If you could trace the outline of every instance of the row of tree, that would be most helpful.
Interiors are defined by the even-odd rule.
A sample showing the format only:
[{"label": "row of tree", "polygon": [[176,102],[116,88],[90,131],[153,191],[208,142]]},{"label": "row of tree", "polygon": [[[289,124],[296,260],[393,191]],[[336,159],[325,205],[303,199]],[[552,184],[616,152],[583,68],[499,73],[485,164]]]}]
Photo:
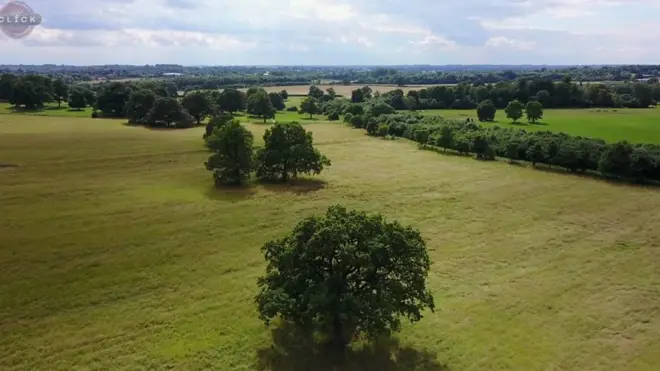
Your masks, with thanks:
[{"label": "row of tree", "polygon": [[403,137],[419,143],[423,146],[431,146],[455,151],[461,154],[475,154],[478,159],[493,160],[497,157],[506,158],[512,161],[529,161],[535,166],[539,164],[566,169],[572,172],[594,171],[605,176],[635,180],[639,182],[650,181],[660,181],[660,146],[649,144],[631,144],[625,141],[610,144],[603,140],[546,131],[528,132],[522,129],[512,128],[503,128],[499,126],[485,127],[469,120],[465,121],[446,120],[440,117],[426,117],[408,114],[388,114],[376,116],[367,111],[360,115],[345,114],[344,121],[357,128],[365,129],[369,135]]},{"label": "row of tree", "polygon": [[332,163],[314,147],[312,134],[306,131],[303,126],[296,122],[286,123],[278,123],[267,129],[263,137],[264,147],[258,149],[255,154],[253,150],[253,134],[230,115],[218,115],[211,120],[204,137],[207,148],[213,153],[205,164],[208,170],[212,171],[216,186],[228,184],[235,185],[245,182],[254,171],[259,179],[272,181],[277,180],[285,182],[292,178],[296,178],[300,174],[318,174],[326,167]]},{"label": "row of tree", "polygon": [[461,84],[454,86],[438,86],[408,91],[407,95],[401,88],[383,94],[375,93],[367,86],[352,91],[351,102],[358,103],[373,99],[381,99],[397,110],[442,109],[474,109],[483,101],[490,100],[498,109],[504,109],[510,101],[517,100],[524,104],[530,101],[537,101],[547,108],[625,107],[632,108],[646,108],[660,102],[660,84],[644,82],[608,85],[602,84],[575,84],[568,77],[558,83],[548,79],[527,80],[523,79],[510,82],[503,82],[478,86],[466,84]]}]

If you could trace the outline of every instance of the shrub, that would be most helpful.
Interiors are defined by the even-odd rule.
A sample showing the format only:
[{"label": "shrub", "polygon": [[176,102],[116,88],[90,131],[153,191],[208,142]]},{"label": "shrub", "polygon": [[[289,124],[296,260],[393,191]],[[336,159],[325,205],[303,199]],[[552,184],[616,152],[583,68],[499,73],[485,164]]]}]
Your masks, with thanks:
[{"label": "shrub", "polygon": [[352,118],[353,120],[354,115],[350,113],[346,113],[343,118],[343,122],[346,123],[352,123]]},{"label": "shrub", "polygon": [[299,112],[298,107],[294,106],[290,106],[292,107],[288,107],[287,106],[286,111],[291,112]]},{"label": "shrub", "polygon": [[100,118],[101,116],[99,111],[94,110],[91,114],[91,118]]},{"label": "shrub", "polygon": [[339,120],[339,114],[335,111],[334,111],[329,114],[328,115],[328,120],[330,121],[334,121]]},{"label": "shrub", "polygon": [[364,120],[363,116],[359,115],[352,117],[350,122],[353,127],[358,128],[365,128],[366,126],[365,120]]},{"label": "shrub", "polygon": [[377,131],[377,135],[380,137],[384,137],[388,135],[389,131],[389,126],[386,124],[380,124],[378,127]]}]

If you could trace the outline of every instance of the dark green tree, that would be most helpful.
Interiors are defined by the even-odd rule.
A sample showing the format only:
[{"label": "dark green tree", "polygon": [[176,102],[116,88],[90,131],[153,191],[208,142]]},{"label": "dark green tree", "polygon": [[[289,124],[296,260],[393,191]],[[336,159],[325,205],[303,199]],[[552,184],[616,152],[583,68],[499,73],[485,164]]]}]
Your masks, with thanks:
[{"label": "dark green tree", "polygon": [[147,117],[148,124],[152,126],[160,126],[169,127],[173,126],[177,128],[191,127],[194,123],[194,119],[192,117],[182,106],[178,99],[171,97],[159,97],[155,102]]},{"label": "dark green tree", "polygon": [[0,78],[0,100],[6,100],[8,101],[12,99],[13,89],[14,85],[20,80],[16,75],[8,73],[4,73]]},{"label": "dark green tree", "polygon": [[84,93],[86,102],[88,106],[92,106],[92,107],[96,104],[97,100],[96,93],[88,87],[84,87],[86,88],[83,88]]},{"label": "dark green tree", "polygon": [[205,164],[207,170],[212,171],[216,186],[224,184],[230,184],[237,185],[242,183],[249,178],[254,167],[253,144],[253,134],[240,124],[239,120],[232,120],[216,128],[211,135],[206,138],[206,147],[213,152]]},{"label": "dark green tree", "polygon": [[443,126],[440,131],[440,135],[436,140],[435,144],[439,147],[443,148],[445,151],[450,148],[453,148],[454,144],[454,133],[452,129],[448,126]]},{"label": "dark green tree", "polygon": [[523,116],[523,111],[524,107],[522,103],[518,100],[514,100],[510,102],[509,103],[505,109],[506,117],[512,119],[514,123]]},{"label": "dark green tree", "polygon": [[507,157],[508,158],[510,163],[514,163],[518,158],[519,157],[518,152],[519,152],[520,142],[517,140],[513,139],[506,142],[505,143],[505,157]]},{"label": "dark green tree", "polygon": [[335,346],[343,348],[353,339],[357,337],[372,339],[398,331],[401,326],[401,316],[413,322],[421,320],[424,308],[434,310],[434,299],[425,284],[431,265],[424,241],[419,232],[411,227],[388,221],[380,214],[370,215],[360,211],[348,210],[341,206],[331,206],[324,217],[309,217],[300,222],[288,236],[266,243],[262,249],[268,263],[265,276],[258,279],[259,293],[255,299],[261,319],[268,324],[275,316],[292,323],[307,332],[324,335]]},{"label": "dark green tree", "polygon": [[543,117],[543,107],[541,103],[537,101],[529,101],[526,105],[525,109],[528,121],[531,123],[535,123]]},{"label": "dark green tree", "polygon": [[311,119],[312,119],[314,114],[318,114],[321,113],[321,109],[316,98],[309,96],[306,99],[301,102],[300,108],[299,112],[303,114],[309,114],[310,118]]},{"label": "dark green tree", "polygon": [[247,103],[247,110],[250,114],[263,117],[264,124],[268,118],[274,118],[276,111],[268,95],[264,90],[260,90],[248,96]]},{"label": "dark green tree", "polygon": [[534,167],[538,163],[546,163],[546,155],[543,144],[539,142],[535,142],[528,147],[526,154],[526,156]]},{"label": "dark green tree", "polygon": [[209,94],[203,91],[193,91],[185,94],[181,102],[182,106],[195,120],[198,126],[209,115],[213,114],[214,110],[213,103]]},{"label": "dark green tree", "polygon": [[235,113],[246,109],[246,104],[247,98],[246,94],[238,90],[234,89],[224,89],[220,94],[214,95],[215,99],[215,104],[218,111],[223,112]]},{"label": "dark green tree", "polygon": [[75,87],[70,90],[68,98],[68,105],[71,109],[80,110],[84,109],[87,105],[87,102],[84,89],[80,87]]},{"label": "dark green tree", "polygon": [[285,182],[292,177],[296,178],[298,174],[319,174],[325,166],[331,166],[330,161],[317,150],[313,145],[312,133],[307,131],[297,122],[278,123],[267,129],[263,137],[265,145],[257,153],[257,159],[258,165],[257,176],[262,179],[279,179]]},{"label": "dark green tree", "polygon": [[268,94],[271,101],[271,103],[276,110],[280,111],[285,109],[286,107],[284,100],[280,93],[275,93],[273,92]]},{"label": "dark green tree", "polygon": [[9,102],[16,107],[23,106],[28,109],[42,108],[49,99],[50,95],[45,86],[36,81],[29,80],[22,78],[13,85],[12,93],[12,97]]},{"label": "dark green tree", "polygon": [[216,129],[223,126],[234,119],[233,115],[229,113],[223,112],[221,113],[217,113],[213,115],[206,126],[205,130],[205,134],[203,135],[203,139],[205,139],[211,135]]},{"label": "dark green tree", "polygon": [[625,176],[629,174],[631,159],[633,152],[633,147],[626,141],[621,141],[616,143],[608,145],[602,153],[598,166],[598,171],[604,174],[619,176]]},{"label": "dark green tree", "polygon": [[113,117],[124,117],[126,110],[126,106],[134,89],[129,84],[121,82],[112,82],[102,87],[97,98],[97,108],[103,112],[104,116]]},{"label": "dark green tree", "polygon": [[479,104],[477,108],[477,112],[478,120],[482,122],[490,122],[494,121],[497,110],[496,106],[494,104],[491,100],[484,100]]},{"label": "dark green tree", "polygon": [[321,89],[314,85],[312,85],[311,87],[310,85],[308,96],[312,97],[318,100],[320,100],[324,95],[323,91]]},{"label": "dark green tree", "polygon": [[58,107],[61,107],[61,102],[67,100],[69,93],[69,86],[65,83],[63,79],[59,78],[53,81],[53,96],[54,100],[58,102]]},{"label": "dark green tree", "polygon": [[144,89],[133,92],[126,106],[126,116],[131,124],[147,124],[149,114],[158,98],[156,94],[151,90]]},{"label": "dark green tree", "polygon": [[283,90],[278,94],[280,94],[283,100],[287,100],[289,95],[288,94],[287,90]]}]

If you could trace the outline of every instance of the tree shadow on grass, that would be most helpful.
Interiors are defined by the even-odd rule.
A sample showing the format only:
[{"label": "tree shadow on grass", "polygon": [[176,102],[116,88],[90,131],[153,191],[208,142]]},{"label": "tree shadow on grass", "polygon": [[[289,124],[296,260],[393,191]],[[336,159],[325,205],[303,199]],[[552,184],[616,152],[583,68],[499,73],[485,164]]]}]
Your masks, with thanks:
[{"label": "tree shadow on grass", "polygon": [[577,172],[573,172],[566,169],[537,164],[533,169],[539,171],[556,174],[560,174],[582,178],[590,179],[594,179],[607,182],[613,185],[624,186],[631,187],[629,186],[645,188],[657,188],[660,186],[660,182],[652,181],[637,181],[634,179],[618,178],[607,176],[595,171]]},{"label": "tree shadow on grass", "polygon": [[205,194],[209,199],[221,201],[230,201],[235,202],[249,199],[253,197],[257,194],[257,189],[254,184],[245,184],[238,186],[224,186],[216,187],[212,185],[206,190]]},{"label": "tree shadow on grass", "polygon": [[48,106],[50,107],[46,107],[45,110],[50,111],[54,111],[67,110],[68,108],[69,107],[55,106]]},{"label": "tree shadow on grass", "polygon": [[284,182],[262,181],[259,183],[267,190],[277,193],[285,193],[304,194],[317,191],[323,189],[328,184],[325,181],[316,179],[304,178],[297,178]]},{"label": "tree shadow on grass", "polygon": [[[198,128],[206,126],[203,123],[198,125],[197,124],[187,127],[165,126],[151,126],[144,124],[125,122],[124,121],[123,125],[129,127],[136,127],[136,128],[140,127],[148,130],[155,131],[170,131],[189,130]],[[107,117],[108,119],[112,119],[114,117]],[[201,140],[201,134],[200,137]],[[99,117],[102,118],[104,117]]]},{"label": "tree shadow on grass", "polygon": [[383,339],[361,347],[357,346],[343,350],[334,349],[326,344],[318,343],[303,334],[292,326],[285,324],[272,330],[273,346],[257,350],[257,370],[262,371],[449,371],[448,367],[439,363],[434,355],[427,351],[401,345],[396,339]]},{"label": "tree shadow on grass", "polygon": [[467,158],[471,157],[471,154],[462,154],[456,151],[451,149],[447,149],[447,150],[437,147],[428,145],[423,145],[425,146],[419,146],[419,149],[433,152],[446,156],[458,157]]}]

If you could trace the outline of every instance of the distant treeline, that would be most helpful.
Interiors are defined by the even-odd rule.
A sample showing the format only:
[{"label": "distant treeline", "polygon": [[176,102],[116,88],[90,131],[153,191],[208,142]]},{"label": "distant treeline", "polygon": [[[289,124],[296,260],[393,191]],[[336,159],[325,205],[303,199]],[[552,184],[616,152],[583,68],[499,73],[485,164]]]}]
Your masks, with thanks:
[{"label": "distant treeline", "polygon": [[491,100],[497,108],[504,108],[511,101],[516,99],[524,103],[533,100],[539,101],[546,108],[624,107],[633,108],[646,108],[660,101],[660,84],[653,80],[623,84],[608,85],[595,83],[583,84],[572,82],[569,76],[558,82],[547,79],[534,79],[530,80],[522,78],[511,82],[503,82],[476,86],[467,84],[461,84],[454,86],[439,86],[410,91],[404,95],[402,90],[395,90],[378,96],[371,94],[370,89],[359,89],[354,91],[350,99],[357,104],[371,97],[380,98],[397,110],[434,109],[474,109],[482,101]]},{"label": "distant treeline", "polygon": [[174,81],[179,90],[196,89],[212,89],[228,87],[248,87],[254,85],[276,85],[307,84],[324,80],[342,84],[394,84],[402,86],[412,84],[454,84],[465,83],[479,85],[521,79],[547,79],[551,81],[561,81],[567,74],[575,81],[630,81],[660,77],[660,66],[656,65],[586,66],[498,66],[494,65],[456,66],[427,66],[423,65],[382,67],[376,66],[211,66],[151,65],[140,66],[122,65],[80,66],[50,65],[0,65],[0,73],[11,73],[19,75],[32,74],[47,75],[54,78],[61,78],[66,81],[89,81],[102,79],[151,78],[166,78]]}]

